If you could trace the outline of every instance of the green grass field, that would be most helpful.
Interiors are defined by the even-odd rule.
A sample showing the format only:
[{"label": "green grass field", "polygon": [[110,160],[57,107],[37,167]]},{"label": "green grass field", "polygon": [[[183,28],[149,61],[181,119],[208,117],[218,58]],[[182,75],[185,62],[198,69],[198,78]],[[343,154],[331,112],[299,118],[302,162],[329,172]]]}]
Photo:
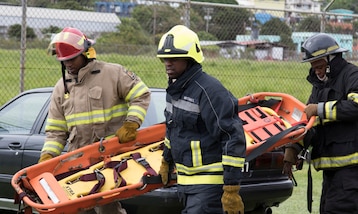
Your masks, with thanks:
[{"label": "green grass field", "polygon": [[[219,79],[235,96],[240,97],[245,96],[246,94],[264,91],[277,91],[291,94],[303,102],[305,102],[310,92],[310,86],[305,79],[309,66],[299,62],[242,60],[235,59],[213,58],[207,57],[203,63],[203,67],[204,71]],[[0,65],[0,76],[1,74],[0,82],[3,92],[0,96],[0,105],[21,91],[19,85],[23,85],[25,89],[47,86],[53,86],[61,76],[61,68],[59,63],[54,56],[47,55],[46,51],[42,49],[28,49],[26,52],[26,60],[23,78],[21,80],[20,71],[20,52],[16,50],[8,50],[0,49]],[[98,59],[109,62],[120,63],[137,74],[149,87],[166,87],[167,79],[163,64],[155,56],[155,52],[151,55],[141,55],[133,56],[114,54],[98,54]]]},{"label": "green grass field", "polygon": [[[294,187],[292,196],[277,207],[273,207],[272,210],[274,214],[302,214],[309,213],[307,209],[307,178],[308,178],[307,174],[308,166],[305,162],[303,169],[298,171],[294,171],[294,176],[296,180],[298,185]],[[322,177],[322,171],[317,172],[311,165],[311,169],[313,181],[313,193],[312,214],[319,214],[319,208],[321,191]]]},{"label": "green grass field", "polygon": [[[236,60],[220,58],[206,58],[203,64],[204,71],[219,79],[235,96],[240,97],[250,93],[265,91],[272,91],[288,93],[294,96],[303,102],[307,101],[310,91],[310,86],[305,79],[308,71],[309,65],[298,62],[263,61],[243,60]],[[29,49],[27,51],[24,78],[23,84],[25,89],[48,86],[53,86],[61,77],[60,63],[52,56],[48,56],[45,50],[41,49]],[[163,64],[157,59],[154,54],[143,56],[130,56],[114,54],[99,54],[98,59],[110,62],[119,63],[136,73],[148,86],[165,88],[167,83],[166,77]],[[0,96],[0,104],[6,103],[6,101],[20,92],[20,52],[16,50],[11,51],[0,49],[0,76],[0,85],[2,85],[2,93]],[[278,207],[273,208],[273,213],[307,213],[306,204],[307,168],[300,171],[294,173],[299,186],[295,187],[292,196]],[[314,194],[313,213],[318,213],[319,201],[321,186],[321,175],[313,170],[314,184]]]}]

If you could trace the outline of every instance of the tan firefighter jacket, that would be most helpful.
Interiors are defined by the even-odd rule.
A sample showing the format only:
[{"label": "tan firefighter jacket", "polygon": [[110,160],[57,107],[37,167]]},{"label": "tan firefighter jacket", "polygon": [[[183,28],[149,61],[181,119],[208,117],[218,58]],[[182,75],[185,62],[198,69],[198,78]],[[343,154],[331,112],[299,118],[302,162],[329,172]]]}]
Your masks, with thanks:
[{"label": "tan firefighter jacket", "polygon": [[70,94],[65,94],[63,79],[58,81],[53,90],[46,127],[46,139],[41,153],[48,153],[54,156],[59,156],[68,142],[68,151],[74,150],[97,141],[103,137],[107,137],[115,134],[116,130],[121,127],[124,121],[134,121],[141,125],[145,117],[148,106],[150,102],[150,92],[147,86],[142,82],[140,78],[120,65],[94,60],[80,70],[78,75],[74,75],[66,74],[66,83]]}]

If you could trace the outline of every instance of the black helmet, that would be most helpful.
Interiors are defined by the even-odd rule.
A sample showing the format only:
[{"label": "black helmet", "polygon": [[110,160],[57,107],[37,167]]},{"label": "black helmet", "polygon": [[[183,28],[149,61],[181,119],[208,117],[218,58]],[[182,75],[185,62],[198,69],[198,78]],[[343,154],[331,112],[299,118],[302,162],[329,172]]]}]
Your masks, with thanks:
[{"label": "black helmet", "polygon": [[305,53],[305,55],[302,62],[310,62],[323,57],[326,56],[339,53],[348,51],[347,49],[341,48],[339,46],[335,40],[330,36],[324,33],[319,33],[312,36],[305,41],[302,45],[301,51]]}]

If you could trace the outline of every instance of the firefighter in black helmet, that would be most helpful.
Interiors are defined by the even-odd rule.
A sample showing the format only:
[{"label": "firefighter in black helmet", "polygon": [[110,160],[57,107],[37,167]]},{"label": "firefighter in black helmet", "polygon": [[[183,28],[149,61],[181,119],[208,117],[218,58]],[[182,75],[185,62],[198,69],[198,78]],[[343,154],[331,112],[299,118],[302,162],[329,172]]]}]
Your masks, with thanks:
[{"label": "firefighter in black helmet", "polygon": [[[346,61],[341,55],[348,50],[341,48],[331,36],[323,33],[319,33],[307,39],[302,45],[302,49],[305,54],[302,62],[309,62],[311,65],[307,79],[312,85],[312,91],[307,103],[305,111],[308,120],[311,116],[316,116],[316,123],[309,131],[302,145],[306,148],[310,146],[312,147],[311,161],[315,169],[323,171],[323,181],[320,205],[320,213],[324,214],[329,213],[338,213],[342,214],[358,213],[358,130],[358,67]],[[296,145],[286,147],[285,158],[285,172],[289,174],[292,166],[297,160],[298,146]]]}]

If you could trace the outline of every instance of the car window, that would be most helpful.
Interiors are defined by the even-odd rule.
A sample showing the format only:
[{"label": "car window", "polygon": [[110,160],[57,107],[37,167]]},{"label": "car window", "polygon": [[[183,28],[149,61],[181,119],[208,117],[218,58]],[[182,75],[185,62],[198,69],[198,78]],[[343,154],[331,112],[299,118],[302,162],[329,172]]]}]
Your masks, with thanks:
[{"label": "car window", "polygon": [[166,104],[165,92],[153,92],[151,95],[151,101],[148,109],[147,114],[141,128],[147,127],[155,124],[164,122],[165,120],[164,111]]},{"label": "car window", "polygon": [[0,133],[13,134],[29,134],[34,123],[45,103],[48,99],[51,94],[49,93],[31,93],[20,97],[15,100],[5,107],[0,111]]}]

